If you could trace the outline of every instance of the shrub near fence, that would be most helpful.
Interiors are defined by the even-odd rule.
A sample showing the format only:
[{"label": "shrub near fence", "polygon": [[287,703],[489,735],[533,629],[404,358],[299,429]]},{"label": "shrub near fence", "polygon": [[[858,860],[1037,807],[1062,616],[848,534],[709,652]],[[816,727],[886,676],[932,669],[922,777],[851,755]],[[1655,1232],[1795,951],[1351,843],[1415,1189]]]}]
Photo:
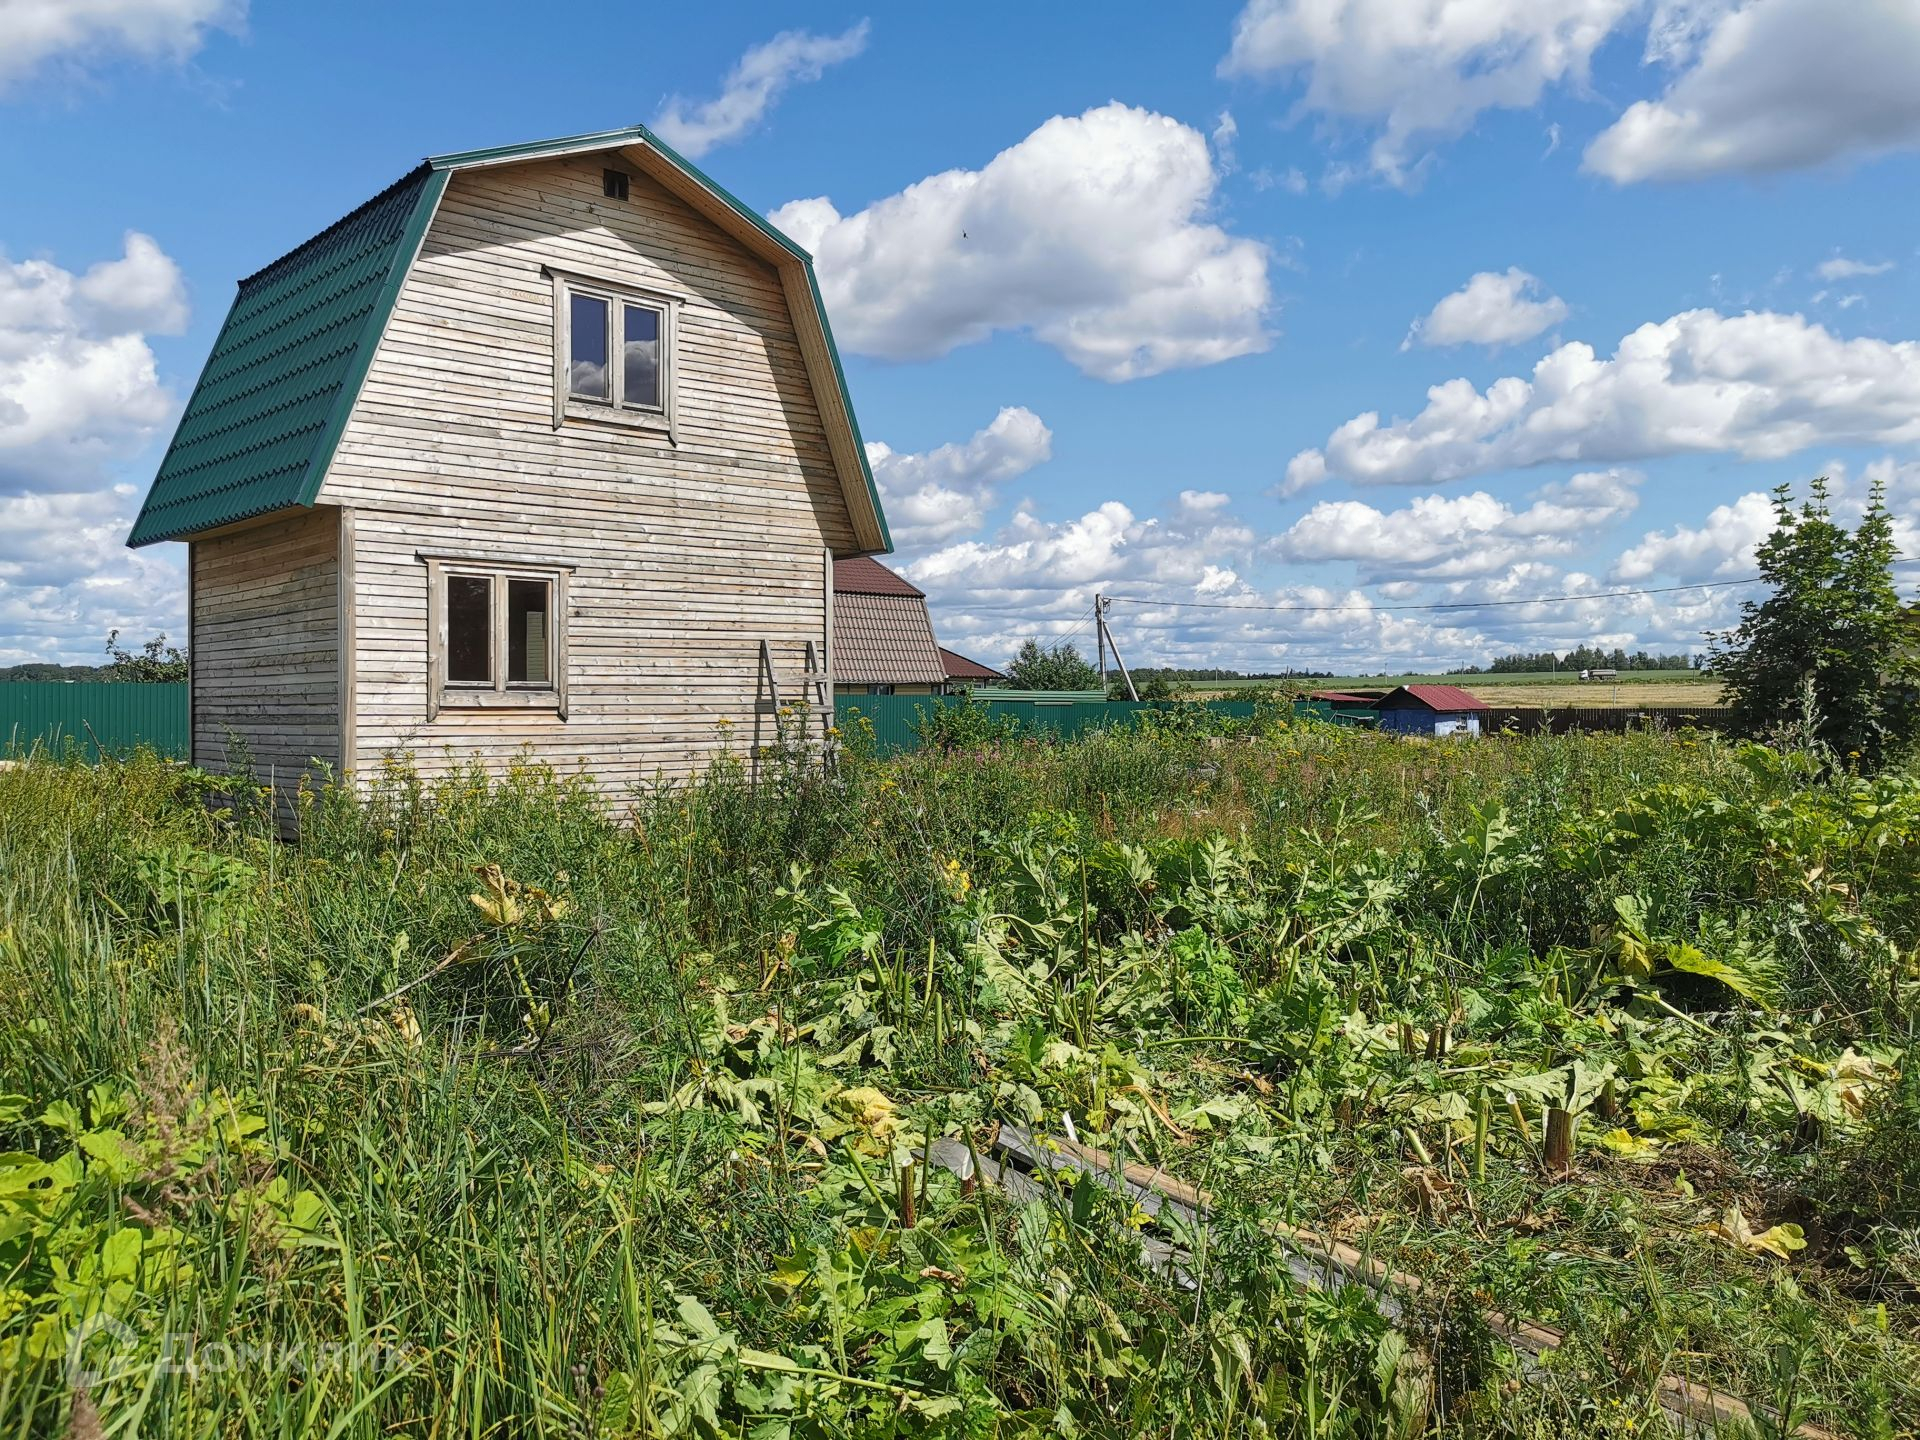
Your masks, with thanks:
[{"label": "shrub near fence", "polygon": [[185,683],[29,682],[0,682],[0,755],[18,757],[37,745],[57,749],[71,742],[91,756],[101,751],[123,752],[143,743],[166,755],[185,758],[188,748],[188,687]]}]

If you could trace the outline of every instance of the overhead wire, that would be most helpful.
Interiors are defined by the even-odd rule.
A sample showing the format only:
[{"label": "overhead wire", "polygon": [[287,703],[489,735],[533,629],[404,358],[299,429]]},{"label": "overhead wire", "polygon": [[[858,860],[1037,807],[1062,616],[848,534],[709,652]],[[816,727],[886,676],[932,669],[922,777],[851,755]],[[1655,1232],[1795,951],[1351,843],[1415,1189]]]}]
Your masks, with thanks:
[{"label": "overhead wire", "polygon": [[1337,613],[1353,611],[1453,611],[1620,599],[1697,590],[1709,590],[1761,583],[1763,577],[1755,576],[1743,579],[1616,591],[1542,596],[1530,598],[1448,602],[1374,604],[1361,600],[1331,605],[1279,605],[1151,599],[1137,596],[1107,595],[1111,601],[1144,606],[1232,611],[1238,610],[1274,613]]}]

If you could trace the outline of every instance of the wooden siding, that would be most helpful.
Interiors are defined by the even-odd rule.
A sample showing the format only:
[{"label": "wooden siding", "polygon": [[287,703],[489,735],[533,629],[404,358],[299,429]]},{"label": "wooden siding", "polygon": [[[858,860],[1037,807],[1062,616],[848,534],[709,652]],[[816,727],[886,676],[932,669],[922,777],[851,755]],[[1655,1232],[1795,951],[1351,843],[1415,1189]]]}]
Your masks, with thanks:
[{"label": "wooden siding", "polygon": [[[352,508],[353,768],[363,772],[402,749],[428,774],[475,759],[496,766],[525,748],[567,770],[586,769],[612,794],[659,775],[686,776],[701,769],[724,738],[739,750],[752,743],[759,639],[771,640],[785,687],[797,694],[805,642],[823,639],[828,618],[823,546],[844,554],[856,544],[778,275],[650,180],[634,174],[625,204],[602,196],[602,156],[464,172],[454,176],[379,348],[320,498]],[[428,720],[428,599],[425,554],[571,566],[566,626],[568,718],[533,710],[444,711]],[[553,417],[553,289],[543,265],[615,278],[682,297],[674,355],[677,445],[659,432]]]},{"label": "wooden siding", "polygon": [[199,766],[222,773],[229,771],[231,736],[245,742],[257,779],[290,787],[315,759],[337,767],[339,756],[339,663],[338,512],[322,508],[191,543],[192,753]]}]

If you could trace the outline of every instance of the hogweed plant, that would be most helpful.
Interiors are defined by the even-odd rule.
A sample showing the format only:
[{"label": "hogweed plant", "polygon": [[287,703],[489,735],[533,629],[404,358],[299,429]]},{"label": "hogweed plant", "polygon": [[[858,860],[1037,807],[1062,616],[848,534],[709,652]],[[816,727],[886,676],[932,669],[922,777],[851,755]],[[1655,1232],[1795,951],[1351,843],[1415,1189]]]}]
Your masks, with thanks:
[{"label": "hogweed plant", "polygon": [[[1814,754],[1682,734],[1511,738],[1454,746],[1271,723],[1230,738],[1190,732],[1176,717],[1065,743],[996,732],[879,760],[854,726],[830,767],[815,752],[725,757],[698,783],[649,785],[615,801],[538,763],[425,778],[397,756],[355,789],[314,786],[291,844],[268,805],[210,804],[234,787],[143,755],[93,766],[43,757],[0,777],[0,1433],[662,1436],[1663,1435],[1663,1374],[1738,1396],[1771,1434],[1808,1421],[1860,1437],[1908,1434],[1920,1409],[1920,780],[1900,766],[1866,777]],[[1209,1192],[1206,1223],[1180,1221],[1070,1165],[1013,1191],[925,1162],[930,1148],[982,1160],[1007,1122],[1153,1166]],[[1419,1280],[1417,1294],[1304,1285],[1282,1237],[1300,1225]],[[1488,1326],[1497,1313],[1564,1330],[1558,1350],[1523,1363]]]}]

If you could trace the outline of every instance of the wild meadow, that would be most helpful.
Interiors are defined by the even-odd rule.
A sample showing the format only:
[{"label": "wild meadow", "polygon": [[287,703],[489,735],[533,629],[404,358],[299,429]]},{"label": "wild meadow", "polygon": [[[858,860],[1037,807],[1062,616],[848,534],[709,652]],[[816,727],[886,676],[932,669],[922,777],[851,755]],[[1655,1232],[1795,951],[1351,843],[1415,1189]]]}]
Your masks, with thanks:
[{"label": "wild meadow", "polygon": [[[1761,1434],[1915,1435],[1920,1416],[1920,780],[1910,768],[1864,777],[1818,749],[1649,733],[1428,743],[1278,723],[1228,738],[1170,725],[1059,744],[990,737],[879,762],[853,743],[836,771],[736,764],[608,806],[586,783],[532,766],[426,784],[404,766],[302,797],[299,843],[281,840],[267,799],[145,755],[100,764],[43,756],[0,772],[0,1435],[333,1436],[1655,1436],[1678,1432],[1661,1380],[1678,1376],[1744,1402]],[[983,1157],[1004,1124],[1156,1166],[1211,1197],[1197,1225],[1070,1165],[1015,1192],[918,1159],[942,1139]],[[1418,1287],[1307,1286],[1287,1261],[1295,1229],[1355,1248]],[[1531,1358],[1508,1347],[1490,1316],[1555,1328],[1565,1343]]]}]

